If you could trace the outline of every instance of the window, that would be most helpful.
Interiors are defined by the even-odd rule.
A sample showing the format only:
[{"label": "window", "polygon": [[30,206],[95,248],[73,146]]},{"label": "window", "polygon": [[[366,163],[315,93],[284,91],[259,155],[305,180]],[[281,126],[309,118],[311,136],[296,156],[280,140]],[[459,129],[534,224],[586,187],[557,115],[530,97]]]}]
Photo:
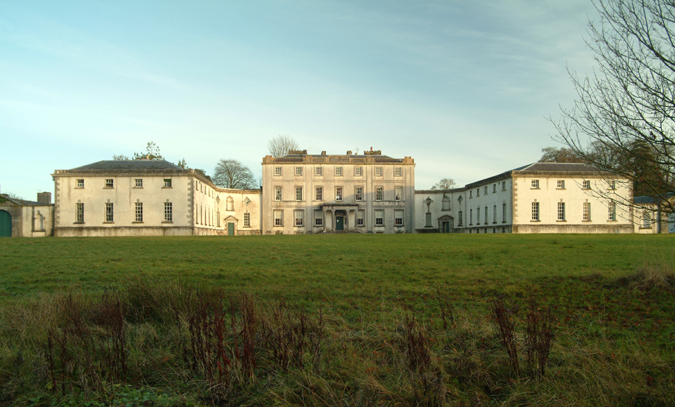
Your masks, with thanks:
[{"label": "window", "polygon": [[282,187],[280,186],[276,186],[275,189],[275,201],[282,201]]},{"label": "window", "polygon": [[281,166],[277,166],[276,168],[275,166],[274,175],[277,176],[281,176],[282,174],[282,168]]},{"label": "window", "polygon": [[643,222],[642,228],[651,228],[651,217],[650,213],[646,208],[643,212],[642,216]]},{"label": "window", "polygon": [[506,181],[503,181],[502,184],[502,191],[506,191]]},{"label": "window", "polygon": [[135,222],[143,222],[143,204],[140,202],[136,202],[135,205]]},{"label": "window", "polygon": [[376,201],[381,201],[383,200],[384,190],[383,192],[383,187],[376,187]]},{"label": "window", "polygon": [[507,207],[506,203],[503,203],[502,208],[502,223],[506,223],[507,219]]},{"label": "window", "polygon": [[356,225],[360,227],[366,226],[365,225],[365,212],[362,210],[358,210],[357,213]]},{"label": "window", "polygon": [[470,210],[470,221],[469,225],[473,225],[473,212],[471,208]]},{"label": "window", "polygon": [[342,166],[338,166],[336,167],[335,168],[335,176],[342,176],[343,174],[343,168]]},{"label": "window", "polygon": [[323,199],[323,188],[321,187],[316,187],[315,190],[315,200],[318,201],[322,201]]},{"label": "window", "polygon": [[298,201],[302,201],[303,199],[303,187],[295,187],[295,200]]},{"label": "window", "polygon": [[304,210],[296,210],[294,211],[295,225],[296,227],[300,227],[303,226],[304,218]]},{"label": "window", "polygon": [[460,211],[458,211],[458,225],[459,227],[463,226],[463,213],[460,209]]},{"label": "window", "polygon": [[531,188],[534,189],[539,189],[539,180],[531,180]]},{"label": "window", "polygon": [[591,221],[591,206],[590,202],[584,202],[583,205],[583,221],[587,222]]},{"label": "window", "polygon": [[283,226],[283,210],[275,210],[273,211],[274,221],[274,226]]},{"label": "window", "polygon": [[320,167],[315,167],[315,176],[323,176],[323,167],[322,167],[318,166]]},{"label": "window", "polygon": [[563,180],[557,180],[557,189],[565,189],[565,181]]},{"label": "window", "polygon": [[172,188],[172,179],[164,179],[164,188]]},{"label": "window", "polygon": [[84,203],[77,203],[76,206],[76,222],[79,223],[84,223]]},{"label": "window", "polygon": [[497,223],[497,207],[495,204],[493,207],[493,224],[496,223]]},{"label": "window", "polygon": [[244,227],[246,228],[250,228],[250,214],[248,211],[244,213]]},{"label": "window", "polygon": [[402,210],[395,210],[395,226],[403,226],[404,223],[403,222],[404,211]]},{"label": "window", "polygon": [[375,226],[384,226],[384,211],[382,210],[375,210]]},{"label": "window", "polygon": [[335,200],[338,201],[342,201],[343,199],[343,188],[341,187],[336,187],[335,190]]},{"label": "window", "polygon": [[491,192],[496,193],[496,184],[493,184],[493,191]]},{"label": "window", "polygon": [[608,220],[611,221],[616,221],[616,204],[614,201],[610,201],[608,205]]},{"label": "window", "polygon": [[431,227],[432,225],[432,214],[429,212],[428,211],[425,215],[425,227]]},{"label": "window", "polygon": [[395,187],[395,200],[397,201],[401,201],[402,199],[402,187]]},{"label": "window", "polygon": [[78,188],[84,188],[84,179],[78,179],[76,180],[77,184],[76,183],[77,187]]},{"label": "window", "polygon": [[531,220],[534,221],[538,221],[540,220],[539,207],[539,202],[536,202],[536,201],[532,203],[532,215]]},{"label": "window", "polygon": [[141,179],[135,179],[134,182],[134,188],[143,188],[143,180]]},{"label": "window", "polygon": [[470,190],[469,193],[469,198],[472,198],[472,190]]},{"label": "window", "polygon": [[477,210],[477,224],[480,224],[480,207],[478,207]]},{"label": "window", "polygon": [[448,196],[444,196],[442,200],[442,210],[444,211],[448,211],[451,209],[450,206],[450,199]]},{"label": "window", "polygon": [[479,197],[480,195],[480,188],[476,188],[478,189],[475,191],[477,191],[476,196]]},{"label": "window", "polygon": [[170,202],[165,202],[164,205],[164,221],[167,222],[172,222],[172,203]]},{"label": "window", "polygon": [[382,177],[383,175],[383,167],[375,167],[375,176],[378,177]]},{"label": "window", "polygon": [[616,189],[616,182],[615,180],[611,180],[607,183],[609,183],[609,189],[614,190]]},{"label": "window", "polygon": [[485,216],[485,223],[487,226],[488,222],[488,206],[485,206],[484,212]]},{"label": "window", "polygon": [[590,180],[585,180],[584,179],[582,188],[585,189],[591,189]]},{"label": "window", "polygon": [[485,186],[484,189],[484,194],[487,195],[488,193],[488,186]]},{"label": "window", "polygon": [[303,167],[295,167],[295,175],[298,176],[302,176],[303,174]]},{"label": "window", "polygon": [[234,201],[232,197],[230,196],[228,196],[226,202],[226,211],[234,211]]},{"label": "window", "polygon": [[363,201],[363,188],[362,186],[358,186],[356,187],[355,188],[355,200],[358,201]]},{"label": "window", "polygon": [[362,176],[363,172],[363,167],[355,167],[355,176]]},{"label": "window", "polygon": [[105,188],[113,188],[114,186],[113,179],[105,179]]},{"label": "window", "polygon": [[315,211],[314,220],[315,220],[314,225],[314,226],[318,227],[322,227],[323,225],[323,212],[321,211]]},{"label": "window", "polygon": [[557,207],[557,220],[560,221],[564,221],[566,220],[565,207],[565,203],[561,201],[562,202],[558,202]]},{"label": "window", "polygon": [[105,222],[112,222],[114,221],[113,210],[113,203],[105,203]]},{"label": "window", "polygon": [[402,177],[402,167],[395,167],[394,170],[394,176],[397,177]]}]

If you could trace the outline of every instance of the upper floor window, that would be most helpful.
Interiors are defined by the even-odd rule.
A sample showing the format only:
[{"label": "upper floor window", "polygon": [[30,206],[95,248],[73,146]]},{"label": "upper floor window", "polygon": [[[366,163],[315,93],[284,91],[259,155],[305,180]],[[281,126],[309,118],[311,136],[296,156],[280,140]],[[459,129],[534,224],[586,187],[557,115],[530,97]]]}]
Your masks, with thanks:
[{"label": "upper floor window", "polygon": [[531,188],[534,189],[539,189],[539,180],[531,180]]},{"label": "upper floor window", "polygon": [[282,167],[280,166],[276,166],[274,170],[274,175],[277,176],[281,176],[282,174]]},{"label": "upper floor window", "polygon": [[565,189],[565,180],[557,180],[557,189]]},{"label": "upper floor window", "polygon": [[506,181],[503,181],[502,184],[502,191],[506,191]]},{"label": "upper floor window", "polygon": [[375,200],[378,201],[382,201],[384,197],[383,198],[384,192],[383,193],[384,188],[382,187],[376,187],[376,195]]},{"label": "upper floor window", "polygon": [[394,170],[394,176],[397,177],[401,177],[402,175],[402,167],[395,167]]},{"label": "upper floor window", "polygon": [[480,195],[480,188],[477,188],[476,193],[477,191],[476,196],[479,197]]},{"label": "upper floor window", "polygon": [[77,179],[77,188],[84,188],[84,179]]},{"label": "upper floor window", "polygon": [[402,199],[402,187],[395,187],[395,200],[397,201],[401,201]]},{"label": "upper floor window", "polygon": [[375,167],[375,176],[380,177],[384,176],[383,175],[383,167]]},{"label": "upper floor window", "polygon": [[355,167],[355,176],[362,176],[363,172],[363,167]]},{"label": "upper floor window", "polygon": [[234,211],[234,199],[230,196],[228,196],[226,202],[226,211]]},{"label": "upper floor window", "polygon": [[295,190],[295,200],[298,201],[302,201],[303,197],[303,187],[296,187]]},{"label": "upper floor window", "polygon": [[614,190],[616,189],[616,181],[614,180],[610,180],[609,182],[608,180],[609,188],[609,189]]},{"label": "upper floor window", "polygon": [[488,193],[488,186],[485,186],[484,189],[484,194],[487,195]]},{"label": "upper floor window", "polygon": [[590,180],[584,180],[582,184],[582,188],[585,189],[591,189],[591,185]]},{"label": "upper floor window", "polygon": [[141,179],[135,179],[134,182],[134,188],[143,188],[143,180]]},{"label": "upper floor window", "polygon": [[496,184],[493,184],[493,191],[491,192],[496,193]]},{"label": "upper floor window", "polygon": [[172,188],[172,179],[164,179],[164,188]]},{"label": "upper floor window", "polygon": [[280,186],[276,186],[275,189],[275,201],[282,201],[282,187]]},{"label": "upper floor window", "polygon": [[295,167],[295,175],[298,176],[302,176],[303,172],[303,167]]},{"label": "upper floor window", "polygon": [[470,190],[469,193],[469,198],[472,198],[472,190]]},{"label": "upper floor window", "polygon": [[336,187],[335,190],[335,200],[338,201],[342,201],[343,199],[343,188],[341,187]]},{"label": "upper floor window", "polygon": [[323,199],[323,188],[321,187],[316,187],[315,192],[315,200],[318,201],[322,201]]},{"label": "upper floor window", "polygon": [[363,201],[363,187],[361,186],[356,186],[355,189],[355,200],[358,201]]},{"label": "upper floor window", "polygon": [[442,200],[442,210],[446,211],[450,210],[450,199],[448,196],[444,196]]},{"label": "upper floor window", "polygon": [[341,166],[336,166],[335,169],[335,176],[342,176],[343,174],[343,167]]},{"label": "upper floor window", "polygon": [[318,166],[320,167],[315,167],[315,176],[323,176],[323,167],[322,167]]},{"label": "upper floor window", "polygon": [[114,184],[113,179],[105,179],[105,188],[113,188],[114,186]]}]

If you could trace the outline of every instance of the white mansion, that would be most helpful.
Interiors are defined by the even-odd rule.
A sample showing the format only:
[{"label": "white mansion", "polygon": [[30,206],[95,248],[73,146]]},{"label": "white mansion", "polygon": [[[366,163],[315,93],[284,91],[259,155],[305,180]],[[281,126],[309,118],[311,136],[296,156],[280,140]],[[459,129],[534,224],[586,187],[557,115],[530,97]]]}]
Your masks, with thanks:
[{"label": "white mansion", "polygon": [[[262,159],[263,185],[259,191],[218,188],[199,171],[184,169],[162,160],[101,161],[68,170],[56,170],[52,175],[55,185],[53,206],[19,210],[20,202],[0,199],[0,236],[135,236],[158,235],[217,235],[355,233],[649,233],[667,232],[669,228],[662,220],[651,221],[654,213],[637,200],[630,206],[616,203],[633,202],[631,182],[583,164],[535,163],[453,189],[443,190],[415,190],[415,163],[411,157],[391,158],[378,151],[368,151],[361,155],[348,152],[343,155],[309,154],[303,149],[278,158],[267,156]],[[30,213],[39,213],[39,224],[52,229],[35,232],[36,217]]]}]

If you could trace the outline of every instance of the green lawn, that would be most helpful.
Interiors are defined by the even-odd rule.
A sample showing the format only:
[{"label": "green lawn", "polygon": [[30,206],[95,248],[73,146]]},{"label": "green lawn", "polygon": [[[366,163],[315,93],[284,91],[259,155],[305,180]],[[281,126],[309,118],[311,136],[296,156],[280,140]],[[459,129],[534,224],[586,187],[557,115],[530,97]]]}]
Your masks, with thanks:
[{"label": "green lawn", "polygon": [[[675,400],[675,285],[675,236],[603,235],[446,235],[314,235],[245,237],[3,239],[0,245],[0,322],[11,325],[0,338],[0,382],[20,380],[11,363],[21,351],[31,353],[49,334],[46,328],[35,334],[15,316],[33,314],[70,294],[96,302],[103,293],[121,292],[139,285],[169,298],[178,290],[218,291],[224,296],[252,294],[263,311],[282,301],[294,312],[304,310],[315,318],[321,309],[329,335],[322,352],[336,356],[318,373],[305,368],[293,373],[261,367],[264,353],[252,379],[238,383],[246,397],[236,402],[310,405],[344,397],[357,404],[392,405],[470,405],[484,402],[511,405],[548,401],[556,405],[667,405]],[[490,315],[495,299],[503,299],[517,324],[519,348],[523,348],[526,307],[532,297],[542,309],[550,307],[556,319],[556,335],[547,376],[537,381],[508,372],[506,358]],[[430,340],[426,345],[434,358],[429,369],[442,377],[443,391],[431,392],[421,372],[409,380],[395,371],[407,356],[402,330],[406,318],[415,315]],[[185,403],[221,403],[192,394],[209,392],[195,383],[207,380],[196,369],[190,390],[172,387],[175,379],[154,379],[153,384],[118,379],[138,393],[170,388],[168,399]],[[5,387],[0,395],[0,404],[44,405],[39,400],[31,404],[29,395],[40,393],[34,388],[20,389]],[[164,335],[191,336],[184,328],[172,328],[159,321],[128,322],[129,344],[148,323]],[[171,371],[186,370],[174,345],[165,343],[151,349],[176,362]],[[43,391],[46,403],[73,401],[87,392],[72,383],[67,398]],[[455,322],[452,329],[441,329],[440,308],[444,303],[453,309]],[[269,385],[271,375],[296,384]],[[302,380],[312,382],[318,389],[306,393]],[[100,390],[90,400],[105,400],[105,395]],[[44,323],[64,332],[51,319]],[[381,352],[391,355],[382,360]],[[269,384],[260,385],[264,376]]]}]

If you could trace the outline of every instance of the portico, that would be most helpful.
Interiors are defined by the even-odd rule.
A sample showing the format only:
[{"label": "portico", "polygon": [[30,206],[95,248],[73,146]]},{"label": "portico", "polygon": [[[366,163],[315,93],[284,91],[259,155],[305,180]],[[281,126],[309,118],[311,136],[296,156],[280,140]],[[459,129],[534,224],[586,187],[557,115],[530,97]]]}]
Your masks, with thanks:
[{"label": "portico", "polygon": [[321,206],[326,227],[325,232],[356,232],[356,212],[359,208],[359,204],[330,203]]}]

